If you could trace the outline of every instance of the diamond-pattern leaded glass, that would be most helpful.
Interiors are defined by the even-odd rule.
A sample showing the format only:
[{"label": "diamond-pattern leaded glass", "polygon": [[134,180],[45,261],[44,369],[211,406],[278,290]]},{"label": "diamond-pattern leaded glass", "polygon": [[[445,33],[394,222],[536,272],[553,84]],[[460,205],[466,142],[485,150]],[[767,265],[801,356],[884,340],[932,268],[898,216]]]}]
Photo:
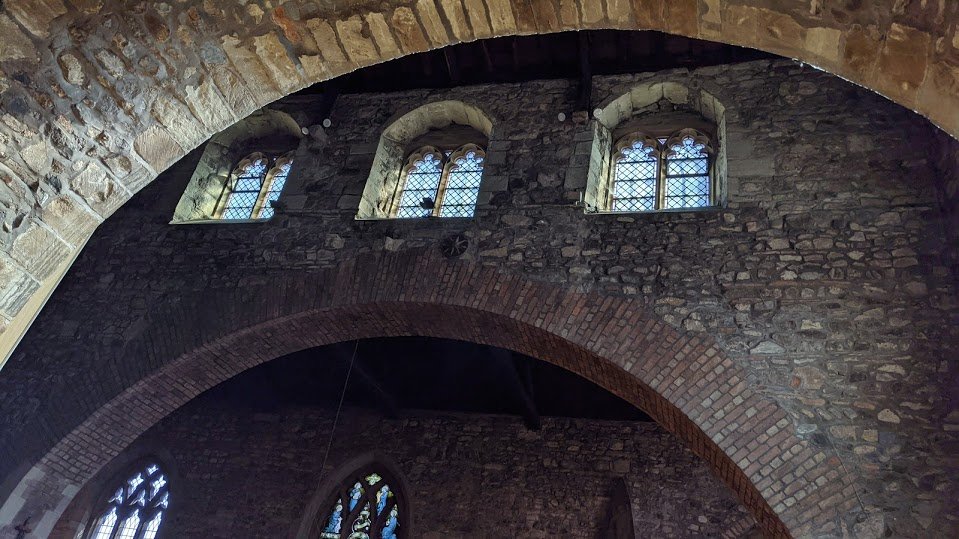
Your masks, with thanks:
[{"label": "diamond-pattern leaded glass", "polygon": [[677,142],[670,144],[666,152],[665,180],[664,191],[664,208],[693,208],[710,206],[710,196],[709,157],[706,151],[705,144],[698,142],[691,136],[686,136]]},{"label": "diamond-pattern leaded glass", "polygon": [[[380,474],[373,472],[349,479],[341,484],[336,493],[336,499],[319,535],[320,539],[397,539],[397,531],[400,525],[398,501],[395,493]],[[345,505],[343,499],[348,500]]]},{"label": "diamond-pattern leaded glass", "polygon": [[443,217],[472,217],[474,212],[479,192],[482,177],[484,157],[482,153],[471,149],[461,156],[454,159],[450,165],[445,189],[439,215]]},{"label": "diamond-pattern leaded glass", "polygon": [[289,175],[292,165],[292,160],[275,167],[271,181],[262,205],[259,211],[258,218],[270,218],[275,214],[272,204],[275,200],[278,200],[284,186]]},{"label": "diamond-pattern leaded glass", "polygon": [[616,161],[612,188],[611,211],[648,211],[656,208],[656,185],[659,162],[657,149],[645,140],[637,140],[620,151]]},{"label": "diamond-pattern leaded glass", "polygon": [[238,173],[231,188],[221,216],[224,219],[248,219],[252,217],[254,208],[261,192],[268,168],[268,161],[264,158],[260,158],[244,166],[242,170]]},{"label": "diamond-pattern leaded glass", "polygon": [[169,504],[169,494],[166,476],[156,464],[150,464],[131,475],[114,493],[105,503],[106,507],[94,523],[88,536],[93,539],[154,539],[158,532],[164,512]]},{"label": "diamond-pattern leaded glass", "polygon": [[411,164],[406,175],[405,183],[399,197],[396,214],[397,218],[417,218],[428,217],[432,215],[433,209],[430,204],[424,204],[427,198],[435,205],[437,193],[442,180],[443,170],[443,164],[441,156],[438,152],[431,152],[425,154]]}]

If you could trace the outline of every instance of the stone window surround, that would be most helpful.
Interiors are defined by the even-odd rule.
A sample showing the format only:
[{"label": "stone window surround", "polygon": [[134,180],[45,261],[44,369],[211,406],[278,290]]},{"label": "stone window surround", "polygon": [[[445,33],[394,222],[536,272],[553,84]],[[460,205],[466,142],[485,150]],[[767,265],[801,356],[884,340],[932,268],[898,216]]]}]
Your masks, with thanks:
[{"label": "stone window surround", "polygon": [[[471,127],[491,141],[493,122],[487,114],[476,106],[461,101],[447,100],[426,103],[389,121],[380,138],[368,178],[365,185],[356,216],[356,220],[410,220],[393,218],[392,201],[402,179],[411,144],[432,130],[439,130],[457,125]],[[481,185],[476,207],[486,204],[492,195],[487,185]],[[485,153],[489,151],[490,145],[477,141],[463,141],[473,142],[484,148]],[[442,219],[471,219],[467,218],[445,217]]]},{"label": "stone window surround", "polygon": [[416,536],[414,532],[414,518],[410,509],[413,503],[410,497],[412,490],[396,462],[386,455],[373,451],[356,456],[333,467],[333,471],[324,474],[316,490],[306,506],[295,539],[314,539],[326,523],[330,509],[336,501],[338,488],[345,481],[366,471],[374,471],[383,477],[397,497],[397,505],[399,509],[399,525],[396,536],[400,539],[405,539]]},{"label": "stone window surround", "polygon": [[[708,91],[694,89],[682,83],[673,81],[659,81],[634,86],[627,92],[607,102],[594,110],[590,128],[592,134],[589,152],[589,163],[586,172],[586,186],[581,198],[584,214],[643,214],[709,211],[725,207],[728,199],[725,106]],[[619,127],[630,122],[635,113],[661,100],[692,109],[700,114],[710,125],[699,124],[689,126],[708,133],[714,142],[714,154],[710,164],[713,205],[700,208],[680,208],[633,212],[614,212],[608,209],[609,193],[614,171],[613,158],[615,143],[622,138]]]},{"label": "stone window surround", "polygon": [[[288,114],[265,107],[229,128],[212,137],[207,143],[202,156],[176,208],[170,224],[238,224],[263,222],[267,219],[222,219],[218,216],[222,209],[222,196],[230,180],[244,160],[256,153],[262,153],[279,163],[282,158],[292,158],[303,135],[300,125]],[[271,174],[276,167],[275,163],[270,169]]]},{"label": "stone window surround", "polygon": [[212,219],[227,223],[248,222],[261,222],[268,221],[270,217],[252,217],[248,219],[231,219],[222,217],[227,205],[230,193],[230,184],[246,166],[259,159],[267,159],[268,167],[251,215],[256,215],[261,212],[276,175],[281,167],[288,164],[293,166],[295,149],[279,155],[273,152],[258,151],[250,154],[243,158],[233,167],[233,171],[223,186],[220,197],[216,201],[215,209]]}]

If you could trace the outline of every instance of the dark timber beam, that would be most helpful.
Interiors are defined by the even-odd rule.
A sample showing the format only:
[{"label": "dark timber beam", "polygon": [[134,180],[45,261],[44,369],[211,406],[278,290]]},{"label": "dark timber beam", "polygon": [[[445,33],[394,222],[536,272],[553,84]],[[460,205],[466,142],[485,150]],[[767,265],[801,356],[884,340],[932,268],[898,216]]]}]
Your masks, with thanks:
[{"label": "dark timber beam", "polygon": [[396,419],[400,417],[399,408],[394,398],[386,389],[382,387],[373,375],[369,373],[361,363],[360,350],[357,348],[357,357],[353,359],[353,350],[357,343],[351,342],[333,346],[332,353],[336,360],[343,362],[348,370],[352,361],[352,373],[359,381],[372,395],[378,404],[383,414],[390,419]]},{"label": "dark timber beam", "polygon": [[453,47],[446,47],[442,49],[451,88],[459,85],[461,80],[459,67]]},{"label": "dark timber beam", "polygon": [[521,414],[528,429],[538,432],[542,427],[542,422],[534,401],[533,394],[531,373],[528,362],[522,362],[517,359],[512,352],[497,348],[490,348],[490,354],[494,361],[500,364],[507,373],[507,378],[510,386],[514,391],[521,406]]},{"label": "dark timber beam", "polygon": [[591,88],[592,68],[590,60],[589,34],[585,32],[578,32],[578,45],[580,76],[580,84],[577,110],[582,110],[591,111]]}]

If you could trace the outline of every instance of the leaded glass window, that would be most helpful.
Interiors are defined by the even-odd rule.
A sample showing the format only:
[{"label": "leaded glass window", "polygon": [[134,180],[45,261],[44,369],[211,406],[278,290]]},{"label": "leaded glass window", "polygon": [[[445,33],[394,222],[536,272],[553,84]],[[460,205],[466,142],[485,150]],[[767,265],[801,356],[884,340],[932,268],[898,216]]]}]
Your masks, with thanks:
[{"label": "leaded glass window", "polygon": [[481,147],[474,144],[467,144],[455,150],[442,151],[432,146],[423,147],[409,156],[398,188],[393,216],[399,218],[448,217],[472,217],[478,198],[482,177],[485,154]]},{"label": "leaded glass window", "polygon": [[224,189],[218,214],[220,219],[231,220],[268,219],[274,215],[273,203],[278,200],[292,167],[293,161],[290,155],[274,158],[256,152],[240,162]]},{"label": "leaded glass window", "polygon": [[147,464],[132,472],[122,484],[118,485],[109,498],[104,504],[96,520],[92,523],[88,537],[92,539],[154,539],[158,532],[165,512],[169,506],[170,498],[166,476],[157,464]]},{"label": "leaded glass window", "polygon": [[711,151],[709,138],[696,130],[684,129],[669,137],[654,138],[638,133],[624,137],[617,143],[611,180],[608,192],[609,210],[615,212],[636,212],[666,209],[700,208],[712,205],[715,197],[710,158]]},{"label": "leaded glass window", "polygon": [[374,471],[367,471],[349,479],[340,485],[319,536],[322,539],[399,539],[402,527],[399,502],[397,494],[380,474]]}]

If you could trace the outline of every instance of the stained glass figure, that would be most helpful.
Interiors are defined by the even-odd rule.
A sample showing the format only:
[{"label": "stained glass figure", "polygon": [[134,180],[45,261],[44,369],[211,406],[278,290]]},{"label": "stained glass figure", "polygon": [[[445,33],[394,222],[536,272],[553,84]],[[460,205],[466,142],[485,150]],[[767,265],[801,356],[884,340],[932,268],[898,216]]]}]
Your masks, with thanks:
[{"label": "stained glass figure", "polygon": [[642,138],[638,138],[620,150],[616,160],[612,191],[611,211],[649,211],[656,209],[657,179],[659,164],[658,148],[652,141]]},{"label": "stained glass figure", "polygon": [[[344,481],[338,489],[336,500],[327,516],[324,527],[318,536],[322,539],[398,539],[397,531],[400,527],[399,508],[397,496],[381,475],[375,472],[365,472]],[[349,500],[344,508],[344,499]]]},{"label": "stained glass figure", "polygon": [[167,478],[158,465],[150,464],[129,476],[104,504],[104,508],[91,526],[87,537],[91,539],[154,539],[158,533],[164,513],[169,505],[169,494]]},{"label": "stained glass figure", "polygon": [[472,217],[478,198],[482,177],[485,154],[481,148],[474,144],[467,144],[457,149],[443,152],[432,146],[423,147],[409,157],[403,178],[401,179],[394,216],[398,218],[449,217]]}]

